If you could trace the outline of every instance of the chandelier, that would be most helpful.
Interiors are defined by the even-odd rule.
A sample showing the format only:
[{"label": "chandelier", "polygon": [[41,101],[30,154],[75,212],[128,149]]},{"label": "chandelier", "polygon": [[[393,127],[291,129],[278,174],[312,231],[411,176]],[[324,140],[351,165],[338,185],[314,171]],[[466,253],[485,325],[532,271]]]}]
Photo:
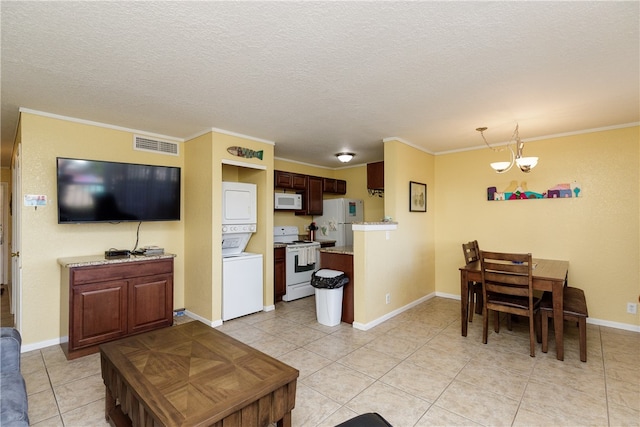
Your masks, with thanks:
[{"label": "chandelier", "polygon": [[487,127],[480,127],[476,129],[481,135],[486,145],[492,150],[498,152],[506,150],[508,148],[511,155],[510,161],[494,162],[489,165],[498,173],[503,173],[509,171],[516,163],[522,172],[528,173],[537,165],[538,157],[523,157],[523,151],[524,143],[519,136],[519,128],[517,124],[510,140],[505,147],[497,148],[490,146],[485,137],[483,132],[487,130]]}]

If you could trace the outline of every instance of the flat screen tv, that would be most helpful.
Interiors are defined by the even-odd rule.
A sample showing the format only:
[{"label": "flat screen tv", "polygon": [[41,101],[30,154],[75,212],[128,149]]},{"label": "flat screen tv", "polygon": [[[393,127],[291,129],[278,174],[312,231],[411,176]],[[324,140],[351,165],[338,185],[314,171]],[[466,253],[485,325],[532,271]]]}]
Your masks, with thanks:
[{"label": "flat screen tv", "polygon": [[57,184],[58,224],[95,222],[156,221],[180,221],[181,171],[178,167],[159,166],[80,159],[64,158],[57,157]]}]

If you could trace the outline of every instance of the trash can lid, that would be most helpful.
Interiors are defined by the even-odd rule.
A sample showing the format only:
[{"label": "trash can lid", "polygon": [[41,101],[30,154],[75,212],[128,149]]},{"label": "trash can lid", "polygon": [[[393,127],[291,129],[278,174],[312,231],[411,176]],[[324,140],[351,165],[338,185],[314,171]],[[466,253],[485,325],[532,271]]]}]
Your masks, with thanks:
[{"label": "trash can lid", "polygon": [[324,278],[334,278],[344,274],[344,272],[330,269],[320,269],[315,272],[316,276]]}]

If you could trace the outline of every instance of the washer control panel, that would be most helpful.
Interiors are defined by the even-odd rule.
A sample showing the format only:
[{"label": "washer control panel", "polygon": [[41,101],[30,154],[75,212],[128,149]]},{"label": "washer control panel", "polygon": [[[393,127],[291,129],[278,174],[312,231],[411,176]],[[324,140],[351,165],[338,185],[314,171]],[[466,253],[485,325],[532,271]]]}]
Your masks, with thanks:
[{"label": "washer control panel", "polygon": [[222,233],[248,233],[246,232],[252,233],[256,232],[256,224],[241,224],[239,225],[223,225],[222,228]]}]

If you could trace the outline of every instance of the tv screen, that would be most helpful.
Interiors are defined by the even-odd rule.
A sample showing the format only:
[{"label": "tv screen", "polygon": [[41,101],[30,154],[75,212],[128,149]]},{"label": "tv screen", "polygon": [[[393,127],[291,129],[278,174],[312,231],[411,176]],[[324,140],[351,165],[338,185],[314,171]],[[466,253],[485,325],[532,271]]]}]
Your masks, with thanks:
[{"label": "tv screen", "polygon": [[180,220],[181,172],[179,167],[158,166],[67,158],[57,158],[57,179],[58,223],[145,221],[169,221]]}]

